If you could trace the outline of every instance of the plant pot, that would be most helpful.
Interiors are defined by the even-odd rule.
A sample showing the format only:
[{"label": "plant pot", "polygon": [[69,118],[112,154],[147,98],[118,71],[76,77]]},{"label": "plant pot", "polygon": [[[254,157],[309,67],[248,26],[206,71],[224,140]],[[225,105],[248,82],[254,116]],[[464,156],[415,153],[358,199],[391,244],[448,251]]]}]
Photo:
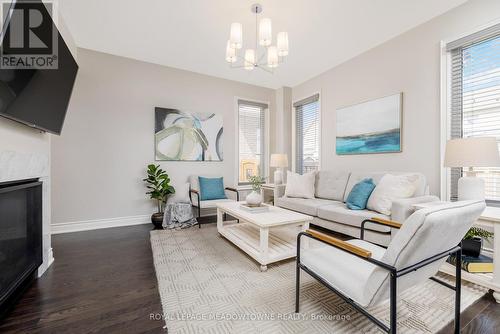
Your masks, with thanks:
[{"label": "plant pot", "polygon": [[480,254],[481,249],[482,245],[482,238],[478,237],[474,237],[470,239],[466,239],[462,240],[462,254],[465,255],[474,257],[478,257]]},{"label": "plant pot", "polygon": [[246,198],[246,203],[251,206],[257,206],[261,204],[263,200],[261,194],[255,191],[252,191]]},{"label": "plant pot", "polygon": [[158,212],[153,214],[152,213],[151,219],[153,226],[154,224],[155,229],[161,229],[163,228],[162,223],[163,225],[163,221],[164,213],[162,212]]}]

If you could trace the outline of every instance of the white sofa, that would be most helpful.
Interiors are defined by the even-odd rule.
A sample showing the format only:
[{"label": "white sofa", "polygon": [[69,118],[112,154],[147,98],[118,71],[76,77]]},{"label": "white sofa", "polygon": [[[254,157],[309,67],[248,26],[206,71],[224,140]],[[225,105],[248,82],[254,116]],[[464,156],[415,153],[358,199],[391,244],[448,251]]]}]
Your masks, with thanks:
[{"label": "white sofa", "polygon": [[[429,195],[429,190],[425,176],[420,173],[392,172],[359,172],[337,171],[320,171],[316,173],[315,188],[315,198],[311,199],[285,197],[285,187],[276,187],[274,196],[276,206],[303,213],[314,217],[313,224],[344,234],[358,238],[360,237],[360,229],[362,221],[369,218],[376,218],[387,219],[403,223],[413,211],[412,204],[439,201],[438,197]],[[355,184],[366,178],[372,178],[376,185],[385,173],[386,174],[403,175],[407,174],[418,175],[417,188],[413,197],[411,198],[397,200],[393,202],[390,216],[367,210],[351,210],[346,207],[345,202],[350,192]],[[384,246],[388,245],[397,230],[386,226],[367,223],[365,227],[365,240]]]}]

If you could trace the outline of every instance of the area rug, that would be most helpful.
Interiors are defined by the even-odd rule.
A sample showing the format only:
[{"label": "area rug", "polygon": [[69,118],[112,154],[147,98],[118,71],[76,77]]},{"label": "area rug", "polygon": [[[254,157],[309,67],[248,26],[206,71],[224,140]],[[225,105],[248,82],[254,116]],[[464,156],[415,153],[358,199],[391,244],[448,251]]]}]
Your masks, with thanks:
[{"label": "area rug", "polygon": [[[164,320],[169,333],[362,333],[383,333],[380,329],[339,297],[320,284],[307,274],[302,272],[300,314],[294,314],[295,278],[295,260],[284,261],[268,266],[267,272],[260,272],[258,264],[252,259],[218,234],[215,225],[206,225],[199,229],[151,231],[151,242],[163,313],[153,317],[158,320]],[[454,291],[427,279],[426,283],[402,292],[398,301],[398,333],[436,333],[454,318]],[[472,284],[464,284],[462,291],[462,310],[485,294],[486,290]],[[389,324],[389,302],[370,308],[370,313]],[[442,279],[452,281],[450,277],[442,275]]]}]

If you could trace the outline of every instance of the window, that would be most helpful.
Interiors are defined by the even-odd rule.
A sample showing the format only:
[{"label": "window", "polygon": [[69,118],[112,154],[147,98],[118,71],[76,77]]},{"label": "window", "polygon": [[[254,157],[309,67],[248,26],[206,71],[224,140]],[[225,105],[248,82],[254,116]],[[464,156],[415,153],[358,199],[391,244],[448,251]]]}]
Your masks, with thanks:
[{"label": "window", "polygon": [[319,93],[306,99],[294,103],[295,111],[295,171],[300,174],[314,171],[319,169],[319,158],[320,126]]},{"label": "window", "polygon": [[259,175],[264,176],[265,138],[265,113],[269,106],[265,104],[248,101],[239,100],[238,103],[239,153],[238,161],[239,177],[238,183],[242,184],[249,183],[249,176]]},{"label": "window", "polygon": [[[447,48],[451,53],[451,138],[480,137],[496,137],[500,144],[500,24],[448,44]],[[485,197],[488,202],[500,202],[500,168],[473,168],[477,175],[485,180]],[[461,168],[453,168],[451,172],[451,200],[457,200],[457,183],[465,170]]]}]

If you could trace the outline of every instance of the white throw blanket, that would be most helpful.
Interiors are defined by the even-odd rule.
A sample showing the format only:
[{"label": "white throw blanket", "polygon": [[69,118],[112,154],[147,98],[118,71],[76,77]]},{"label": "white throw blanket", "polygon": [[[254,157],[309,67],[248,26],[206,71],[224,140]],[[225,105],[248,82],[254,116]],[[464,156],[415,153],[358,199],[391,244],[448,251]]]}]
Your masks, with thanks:
[{"label": "white throw blanket", "polygon": [[190,227],[197,224],[197,220],[193,216],[191,204],[185,203],[172,203],[166,205],[162,227],[166,229],[181,229]]}]

